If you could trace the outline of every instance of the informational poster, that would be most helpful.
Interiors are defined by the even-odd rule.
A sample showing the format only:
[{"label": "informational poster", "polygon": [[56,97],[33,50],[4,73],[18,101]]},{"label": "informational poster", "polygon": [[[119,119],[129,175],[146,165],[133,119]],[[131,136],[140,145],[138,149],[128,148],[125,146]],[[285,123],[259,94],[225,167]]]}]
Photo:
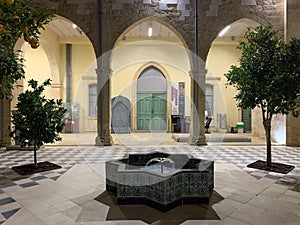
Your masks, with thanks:
[{"label": "informational poster", "polygon": [[180,82],[176,83],[172,83],[172,115],[185,115],[185,83],[183,82]]},{"label": "informational poster", "polygon": [[179,107],[178,105],[179,111],[179,115],[183,115],[184,117],[185,113],[185,84],[184,82],[180,82],[178,83],[179,87],[179,101],[178,99]]},{"label": "informational poster", "polygon": [[179,99],[179,84],[177,83],[172,83],[172,115],[179,115],[179,107],[178,103]]}]

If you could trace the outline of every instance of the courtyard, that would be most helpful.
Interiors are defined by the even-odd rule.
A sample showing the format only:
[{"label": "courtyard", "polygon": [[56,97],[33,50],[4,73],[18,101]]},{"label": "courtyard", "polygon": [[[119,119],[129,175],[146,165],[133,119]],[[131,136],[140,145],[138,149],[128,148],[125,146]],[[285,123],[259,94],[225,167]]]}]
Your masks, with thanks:
[{"label": "courtyard", "polygon": [[[300,195],[299,191],[300,167],[300,148],[277,145],[273,145],[273,161],[296,166],[293,170],[286,175],[282,174],[247,168],[248,164],[257,160],[265,160],[265,147],[263,142],[254,141],[247,143],[210,143],[206,146],[191,146],[184,142],[175,142],[167,133],[164,140],[161,135],[152,135],[150,139],[145,139],[147,135],[132,136],[131,143],[130,138],[122,135],[114,136],[115,145],[111,147],[97,147],[92,145],[93,135],[81,136],[74,134],[64,135],[62,144],[48,145],[38,151],[38,161],[49,161],[63,167],[58,169],[26,176],[19,175],[10,168],[13,166],[31,163],[33,158],[33,152],[2,149],[0,163],[0,224],[9,225],[29,224],[34,225],[54,225],[147,224],[182,224],[186,225],[199,224],[228,224],[232,225],[255,224],[259,225],[268,224],[299,224],[300,218]],[[121,158],[124,154],[149,152],[149,149],[166,153],[178,153],[191,154],[196,157],[215,161],[215,187],[208,204],[181,205],[165,213],[147,206],[139,205],[118,205],[114,196],[105,191],[105,161]],[[137,139],[144,142],[144,145],[140,144]]]}]

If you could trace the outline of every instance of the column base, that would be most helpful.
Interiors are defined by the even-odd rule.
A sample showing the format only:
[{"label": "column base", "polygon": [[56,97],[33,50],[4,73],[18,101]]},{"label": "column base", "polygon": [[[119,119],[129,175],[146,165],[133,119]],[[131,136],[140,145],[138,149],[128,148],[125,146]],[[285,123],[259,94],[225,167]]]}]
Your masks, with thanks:
[{"label": "column base", "polygon": [[101,147],[106,146],[112,146],[113,144],[112,138],[110,134],[109,137],[104,138],[100,138],[99,136],[96,137],[95,142],[95,146],[101,146],[99,147],[103,146]]},{"label": "column base", "polygon": [[189,139],[188,144],[195,146],[202,146],[207,145],[206,139],[205,135],[201,135],[197,137],[190,135]]}]

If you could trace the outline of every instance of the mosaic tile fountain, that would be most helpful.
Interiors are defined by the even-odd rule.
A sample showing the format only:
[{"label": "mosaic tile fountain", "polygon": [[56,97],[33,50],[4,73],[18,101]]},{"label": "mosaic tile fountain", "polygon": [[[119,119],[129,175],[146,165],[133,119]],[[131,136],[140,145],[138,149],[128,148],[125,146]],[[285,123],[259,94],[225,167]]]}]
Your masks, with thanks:
[{"label": "mosaic tile fountain", "polygon": [[168,154],[160,152],[152,152],[144,154],[126,154],[123,158],[106,162],[106,190],[115,194],[118,200],[118,204],[144,204],[162,211],[167,211],[182,204],[191,204],[208,203],[210,194],[214,187],[214,161],[199,159],[187,154]]}]

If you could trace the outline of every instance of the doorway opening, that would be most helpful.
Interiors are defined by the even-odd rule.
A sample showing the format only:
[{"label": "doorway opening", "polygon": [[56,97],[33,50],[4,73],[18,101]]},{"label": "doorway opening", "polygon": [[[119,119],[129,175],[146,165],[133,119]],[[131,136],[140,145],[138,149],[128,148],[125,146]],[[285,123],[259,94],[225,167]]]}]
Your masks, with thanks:
[{"label": "doorway opening", "polygon": [[252,129],[251,123],[252,119],[251,116],[252,118],[251,113],[251,109],[242,109],[242,121],[244,124],[244,130],[245,132],[249,132],[250,133]]},{"label": "doorway opening", "polygon": [[167,129],[167,82],[165,77],[160,70],[156,68],[151,66],[143,71],[139,77],[137,83],[137,131],[166,131]]}]

